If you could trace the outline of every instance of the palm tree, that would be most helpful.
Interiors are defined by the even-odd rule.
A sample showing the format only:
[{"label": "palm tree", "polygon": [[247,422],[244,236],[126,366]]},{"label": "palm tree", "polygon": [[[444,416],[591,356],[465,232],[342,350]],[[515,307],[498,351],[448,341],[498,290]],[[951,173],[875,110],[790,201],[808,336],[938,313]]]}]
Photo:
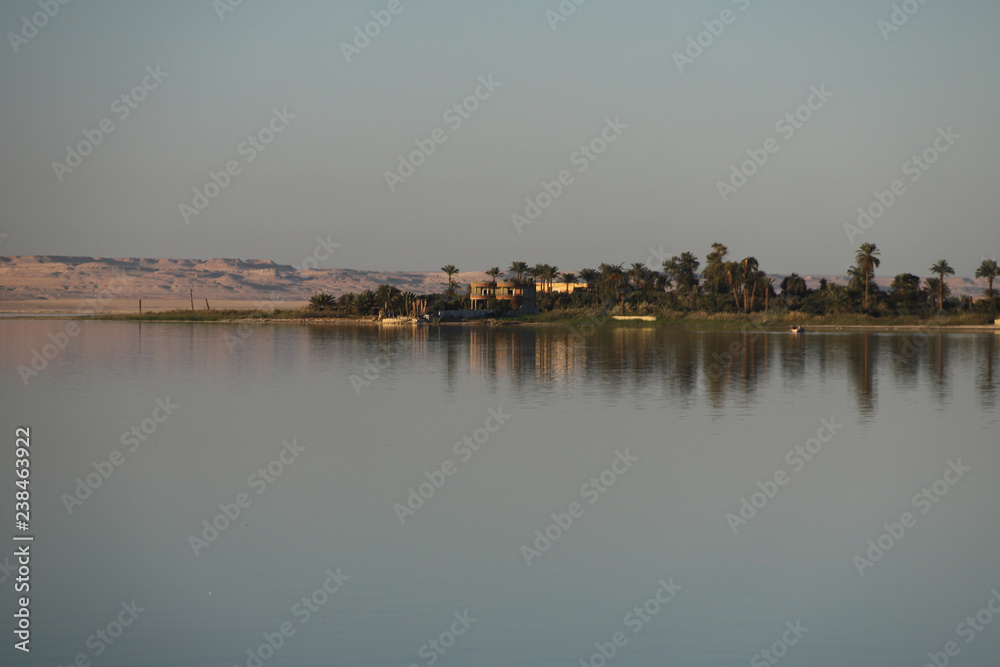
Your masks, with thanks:
[{"label": "palm tree", "polygon": [[559,276],[559,270],[558,266],[545,264],[544,266],[545,272],[545,278],[548,283],[548,291],[551,292],[553,283]]},{"label": "palm tree", "polygon": [[447,288],[445,293],[451,298],[454,298],[456,283],[453,278],[459,271],[454,265],[448,264],[440,269],[447,275]]},{"label": "palm tree", "polygon": [[733,293],[735,303],[737,310],[740,308],[739,291],[743,284],[743,279],[744,273],[741,264],[737,262],[726,262],[724,265],[724,274],[726,281]]},{"label": "palm tree", "polygon": [[558,274],[558,267],[553,266],[546,264],[538,264],[529,271],[539,282],[539,290],[551,292],[551,287]]},{"label": "palm tree", "polygon": [[975,273],[975,278],[985,278],[988,282],[988,288],[985,294],[986,298],[993,298],[995,294],[993,287],[994,281],[1000,274],[1000,264],[994,259],[983,259],[981,264],[977,269]]},{"label": "palm tree", "polygon": [[529,266],[524,262],[514,261],[516,262],[512,262],[508,270],[515,275],[515,283],[521,283],[524,275],[528,272]]},{"label": "palm tree", "polygon": [[583,268],[579,274],[580,278],[586,283],[586,291],[593,291],[593,288],[600,274],[597,270],[587,268]]},{"label": "palm tree", "polygon": [[649,271],[644,263],[639,262],[637,263],[633,263],[627,273],[627,275],[633,287],[639,289],[642,287],[647,277]]},{"label": "palm tree", "polygon": [[375,306],[376,302],[375,297],[375,293],[371,290],[364,290],[357,295],[355,302],[355,307],[358,313],[365,316],[370,315],[372,310]]},{"label": "palm tree", "polygon": [[939,293],[939,310],[943,310],[943,306],[945,287],[945,275],[955,275],[954,269],[948,264],[947,260],[940,260],[929,269],[933,273],[937,274],[939,283],[938,287]]},{"label": "palm tree", "polygon": [[828,308],[832,313],[837,314],[847,312],[849,305],[849,299],[847,294],[847,290],[843,287],[838,285],[830,285],[826,291],[825,300]]},{"label": "palm tree", "polygon": [[865,277],[863,271],[857,266],[848,267],[847,275],[849,280],[847,286],[849,290],[857,291],[859,292],[863,290]]},{"label": "palm tree", "polygon": [[795,272],[785,277],[781,282],[780,286],[783,295],[792,296],[802,296],[806,294],[807,290],[807,286],[805,280]]},{"label": "palm tree", "polygon": [[761,272],[760,276],[762,276],[759,281],[764,292],[765,302],[765,314],[768,310],[769,306],[769,298],[770,294],[773,290],[773,279],[767,276]]},{"label": "palm tree", "polygon": [[[742,262],[744,282],[744,309],[747,314],[752,310],[756,292],[760,277],[764,275],[759,269],[759,263],[757,259],[753,257],[747,257]],[[753,288],[752,293],[750,289],[751,284]]]},{"label": "palm tree", "polygon": [[497,277],[503,273],[498,267],[493,267],[487,271],[486,270],[486,274],[490,276],[494,285],[497,283]]},{"label": "palm tree", "polygon": [[376,299],[383,309],[383,316],[389,316],[394,313],[394,306],[398,303],[401,293],[397,287],[386,284],[378,285],[376,292]]},{"label": "palm tree", "polygon": [[332,295],[325,293],[317,293],[311,297],[309,303],[311,308],[316,309],[326,309],[334,307],[335,303],[335,299]]},{"label": "palm tree", "polygon": [[932,301],[934,296],[938,294],[943,290],[944,296],[946,297],[950,296],[950,290],[939,278],[927,278],[924,282],[924,288],[920,291],[925,294],[928,301]]},{"label": "palm tree", "polygon": [[874,269],[880,266],[879,251],[874,243],[867,242],[862,244],[856,254],[855,263],[862,273],[864,278],[864,309],[867,310],[869,302],[869,285],[873,276]]},{"label": "palm tree", "polygon": [[576,273],[570,272],[564,272],[560,274],[560,275],[566,287],[566,293],[570,295],[570,285],[575,283],[577,279]]},{"label": "palm tree", "polygon": [[920,278],[914,274],[904,273],[895,276],[890,286],[890,293],[893,298],[899,301],[915,301],[920,291]]},{"label": "palm tree", "polygon": [[705,285],[709,293],[714,294],[718,294],[725,293],[727,284],[725,265],[725,258],[728,254],[728,250],[726,246],[717,242],[712,244],[713,251],[706,256],[706,264],[703,276]]},{"label": "palm tree", "polygon": [[699,260],[690,252],[684,252],[679,256],[675,256],[668,260],[664,260],[662,267],[664,271],[676,286],[677,290],[687,292],[698,289],[699,283],[699,279],[697,275],[697,271],[700,265]]},{"label": "palm tree", "polygon": [[530,268],[528,272],[533,279],[539,281],[539,291],[544,291],[544,283],[545,265],[540,263]]},{"label": "palm tree", "polygon": [[351,314],[353,313],[355,306],[355,294],[349,292],[338,298],[337,303],[338,308],[339,308],[346,313]]},{"label": "palm tree", "polygon": [[405,310],[406,315],[411,316],[415,316],[416,295],[413,292],[405,291],[398,297]]},{"label": "palm tree", "polygon": [[624,300],[624,295],[622,289],[623,285],[627,285],[627,278],[622,264],[614,265],[603,263],[599,267],[604,284],[614,292],[620,303]]}]

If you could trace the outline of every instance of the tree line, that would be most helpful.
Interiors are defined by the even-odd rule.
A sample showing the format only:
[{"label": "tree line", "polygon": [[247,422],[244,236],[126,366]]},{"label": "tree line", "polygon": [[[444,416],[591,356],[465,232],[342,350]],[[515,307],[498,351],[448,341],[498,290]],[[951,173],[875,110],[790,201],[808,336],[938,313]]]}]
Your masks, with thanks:
[{"label": "tree line", "polygon": [[[778,284],[763,270],[754,256],[733,260],[726,245],[714,242],[703,267],[696,254],[687,251],[664,261],[658,270],[641,263],[602,263],[596,268],[582,268],[578,272],[562,271],[557,266],[513,261],[505,271],[493,266],[485,272],[493,282],[506,281],[518,284],[533,282],[537,287],[536,304],[542,311],[587,307],[648,311],[664,310],[712,313],[797,312],[812,315],[856,313],[872,315],[932,315],[937,312],[972,311],[997,315],[1000,305],[994,282],[1000,274],[1000,266],[995,259],[983,259],[973,275],[987,282],[981,299],[952,297],[946,278],[956,274],[946,259],[936,261],[926,270],[931,275],[923,279],[912,273],[897,274],[886,291],[875,284],[875,270],[881,265],[881,252],[874,243],[863,243],[846,273],[846,285],[831,284],[824,278],[812,289],[797,272],[784,277]],[[470,289],[454,280],[459,270],[452,264],[441,267],[445,277],[440,293],[417,295],[389,285],[336,297],[323,293],[312,296],[310,306],[344,315],[407,315],[468,308]],[[487,306],[503,313],[508,303],[503,300],[493,300]],[[552,289],[558,282],[567,286],[561,292]]]}]

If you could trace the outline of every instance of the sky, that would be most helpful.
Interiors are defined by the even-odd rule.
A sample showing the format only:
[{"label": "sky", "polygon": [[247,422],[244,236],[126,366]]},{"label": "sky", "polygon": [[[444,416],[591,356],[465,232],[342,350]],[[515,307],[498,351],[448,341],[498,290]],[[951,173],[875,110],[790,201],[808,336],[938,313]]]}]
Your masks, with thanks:
[{"label": "sky", "polygon": [[[765,271],[843,275],[861,242],[875,242],[883,253],[880,274],[918,273],[943,257],[963,276],[1000,251],[998,206],[1000,5],[993,0],[845,0],[823,3],[782,0],[563,0],[474,2],[415,0],[170,0],[4,0],[0,13],[0,255],[270,259],[288,265],[323,256],[320,268],[433,271],[449,263],[466,272],[523,261],[577,271],[604,262],[658,266],[663,258],[691,250],[703,260],[714,241],[727,244],[732,260],[754,255]],[[859,207],[873,215],[859,224]]]}]

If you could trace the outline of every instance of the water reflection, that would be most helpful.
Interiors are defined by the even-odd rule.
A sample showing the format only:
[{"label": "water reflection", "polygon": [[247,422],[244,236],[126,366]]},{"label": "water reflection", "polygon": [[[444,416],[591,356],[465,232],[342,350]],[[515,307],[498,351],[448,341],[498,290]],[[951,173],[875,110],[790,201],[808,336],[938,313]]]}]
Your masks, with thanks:
[{"label": "water reflection", "polygon": [[[837,382],[846,387],[862,419],[872,419],[878,411],[880,393],[887,390],[902,394],[922,388],[939,407],[951,405],[957,388],[970,387],[982,408],[995,409],[998,397],[1000,342],[996,333],[848,332],[836,331],[807,333],[702,331],[684,327],[599,327],[592,329],[557,326],[459,326],[419,327],[163,324],[81,322],[82,331],[99,330],[99,335],[82,335],[71,342],[72,349],[51,361],[49,366],[83,365],[114,350],[112,371],[135,377],[156,376],[181,363],[193,370],[204,367],[236,384],[257,378],[324,370],[348,383],[351,376],[377,366],[381,376],[425,370],[441,377],[444,391],[453,394],[475,384],[495,393],[506,387],[535,392],[539,401],[598,391],[610,401],[627,401],[639,394],[653,395],[679,409],[702,403],[715,412],[751,408],[759,402],[762,388],[775,387],[792,394],[810,385]],[[50,321],[9,321],[0,344],[0,356],[13,365],[30,362],[31,349],[47,342],[46,336],[65,325]]]},{"label": "water reflection", "polygon": [[[714,409],[754,406],[759,388],[778,381],[787,392],[803,388],[809,381],[845,381],[862,419],[870,420],[877,414],[880,390],[912,391],[922,384],[940,407],[952,402],[956,371],[962,378],[975,376],[975,389],[982,407],[991,409],[996,406],[998,380],[994,371],[1000,352],[996,334],[922,333],[903,332],[811,333],[800,337],[779,332],[763,333],[697,331],[685,328],[607,329],[585,338],[566,328],[521,328],[452,329],[442,335],[448,342],[448,375],[464,371],[452,357],[462,341],[468,341],[468,373],[494,387],[505,380],[520,389],[528,385],[544,391],[569,391],[582,383],[599,382],[604,393],[612,396],[656,389],[666,399],[681,407],[701,398]],[[891,384],[883,387],[879,380],[888,380]]]}]

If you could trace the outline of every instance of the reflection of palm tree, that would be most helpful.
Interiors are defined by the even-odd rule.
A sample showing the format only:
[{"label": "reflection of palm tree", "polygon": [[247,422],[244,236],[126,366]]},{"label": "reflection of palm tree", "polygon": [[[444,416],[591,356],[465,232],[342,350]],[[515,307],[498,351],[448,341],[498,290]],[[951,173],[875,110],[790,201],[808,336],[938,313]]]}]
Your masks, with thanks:
[{"label": "reflection of palm tree", "polygon": [[947,260],[940,260],[929,269],[933,273],[937,274],[939,283],[938,287],[939,295],[939,310],[943,310],[943,304],[945,288],[945,275],[954,275],[955,273],[954,269],[948,264]]},{"label": "reflection of palm tree", "polygon": [[869,286],[875,268],[880,266],[879,251],[874,243],[867,242],[862,244],[856,254],[855,263],[862,273],[864,278],[864,307],[867,311],[869,303]]},{"label": "reflection of palm tree", "polygon": [[993,298],[995,295],[993,288],[994,281],[1000,274],[1000,264],[994,259],[983,259],[981,264],[977,269],[975,273],[975,278],[985,278],[988,282],[988,288],[985,295],[989,298]]}]

